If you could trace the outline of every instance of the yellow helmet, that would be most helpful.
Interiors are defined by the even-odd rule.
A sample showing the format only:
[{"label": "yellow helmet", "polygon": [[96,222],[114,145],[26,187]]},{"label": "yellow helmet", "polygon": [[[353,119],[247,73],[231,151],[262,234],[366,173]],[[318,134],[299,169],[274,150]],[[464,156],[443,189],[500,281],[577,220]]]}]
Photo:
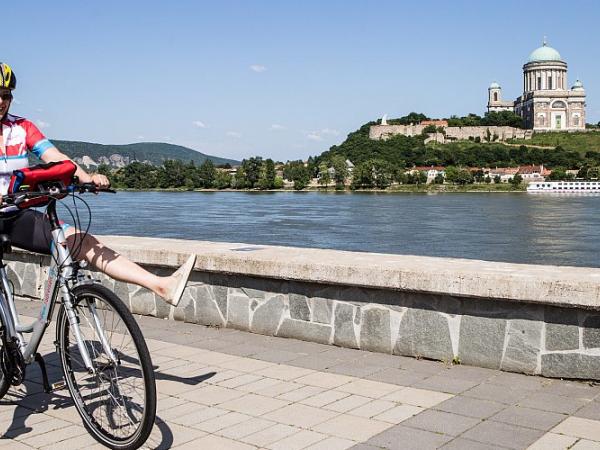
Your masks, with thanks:
[{"label": "yellow helmet", "polygon": [[7,88],[11,90],[16,89],[16,78],[14,73],[9,65],[4,63],[0,62],[0,88]]}]

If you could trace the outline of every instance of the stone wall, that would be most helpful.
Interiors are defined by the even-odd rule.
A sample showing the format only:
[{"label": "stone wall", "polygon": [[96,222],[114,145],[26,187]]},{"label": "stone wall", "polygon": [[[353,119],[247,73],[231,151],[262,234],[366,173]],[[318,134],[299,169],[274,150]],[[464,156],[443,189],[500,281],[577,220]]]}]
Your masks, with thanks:
[{"label": "stone wall", "polygon": [[[511,139],[531,139],[533,134],[531,130],[527,130],[511,127],[504,126],[500,127],[494,126],[476,126],[472,127],[444,127],[444,133],[432,133],[427,141],[434,141],[440,143],[445,143],[460,140],[479,139],[485,143],[488,139],[488,132],[491,137],[496,136],[495,142],[502,142]],[[414,136],[420,135],[426,127],[423,125],[374,125],[370,127],[369,138],[376,140],[386,140],[395,135]]]},{"label": "stone wall", "polygon": [[[421,269],[422,258],[306,249],[199,243],[194,246],[181,241],[145,239],[155,245],[147,247],[139,240],[135,253],[122,244],[126,238],[112,239],[114,244],[138,262],[145,256],[150,264],[147,268],[160,274],[170,273],[185,256],[183,248],[201,255],[179,307],[173,308],[144,289],[92,274],[117,293],[134,313],[213,326],[236,328],[262,334],[294,338],[346,347],[393,354],[411,356],[552,377],[600,379],[600,306],[597,274],[591,269],[557,268],[435,258],[427,258],[426,268]],[[48,258],[16,252],[10,256],[9,275],[19,296],[37,299]],[[329,255],[342,266],[344,259],[355,269],[351,280],[338,284],[324,282],[325,276],[307,276],[308,264],[303,257],[314,260],[312,270],[319,267],[315,254]],[[517,285],[514,280],[505,285],[507,298],[490,284],[480,283],[488,276],[495,276],[493,269],[510,279],[509,267],[529,284],[530,289],[545,295],[526,301],[518,298],[527,292],[511,292]],[[455,278],[463,287],[447,283],[447,294],[430,284],[430,290],[417,288],[403,270],[406,265],[429,272],[429,277],[441,279]],[[277,274],[277,258],[272,255],[288,254],[289,261],[279,261],[280,271],[288,264],[298,264],[297,275],[306,279],[291,279]],[[368,266],[378,259],[382,263],[371,267],[371,271],[388,274],[390,288],[384,287],[380,278],[366,279]],[[397,281],[387,269],[395,260],[398,273],[404,273],[404,288],[396,288]],[[482,274],[477,284],[464,267],[477,267]],[[541,273],[553,273],[554,280],[548,287]],[[183,244],[167,253],[168,242],[178,242]],[[477,289],[489,295],[474,296],[464,294]],[[537,279],[530,278],[537,268],[540,275]],[[271,276],[255,275],[268,270]],[[228,265],[219,258],[228,255]],[[239,261],[241,270],[232,270]],[[265,252],[262,258],[252,254]],[[157,267],[157,261],[161,261],[165,267]]]}]

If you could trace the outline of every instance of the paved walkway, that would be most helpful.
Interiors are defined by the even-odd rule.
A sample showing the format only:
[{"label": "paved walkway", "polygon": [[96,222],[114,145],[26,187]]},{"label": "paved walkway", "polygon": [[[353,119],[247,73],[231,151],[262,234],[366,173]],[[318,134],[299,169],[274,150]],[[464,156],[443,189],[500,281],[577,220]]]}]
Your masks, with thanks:
[{"label": "paved walkway", "polygon": [[[208,449],[362,449],[488,449],[493,448],[576,449],[600,449],[600,386],[587,383],[545,379],[465,366],[451,366],[441,363],[346,349],[294,340],[262,336],[229,329],[218,329],[144,317],[138,317],[157,368],[158,407],[157,422],[147,448]],[[23,389],[11,391],[11,397],[0,402],[1,448],[20,449],[40,448],[51,449],[101,448],[85,431],[66,391],[48,395],[42,392],[38,371],[32,368]],[[52,348],[53,332],[48,331],[42,349],[50,369],[52,381],[61,377]],[[25,302],[18,306],[24,315],[32,313]]]}]

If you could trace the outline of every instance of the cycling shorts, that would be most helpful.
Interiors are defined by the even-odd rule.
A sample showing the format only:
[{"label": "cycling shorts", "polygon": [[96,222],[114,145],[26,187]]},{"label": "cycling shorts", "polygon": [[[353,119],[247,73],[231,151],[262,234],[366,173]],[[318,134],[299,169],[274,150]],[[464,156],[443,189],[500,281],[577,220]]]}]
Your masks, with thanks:
[{"label": "cycling shorts", "polygon": [[[51,245],[52,241],[51,226],[48,218],[46,214],[40,211],[32,209],[28,209],[21,212],[16,216],[11,218],[6,219],[0,218],[0,234],[5,234],[11,239],[11,245],[28,251],[49,255],[51,254]],[[63,224],[63,229],[66,229],[69,225]]]}]

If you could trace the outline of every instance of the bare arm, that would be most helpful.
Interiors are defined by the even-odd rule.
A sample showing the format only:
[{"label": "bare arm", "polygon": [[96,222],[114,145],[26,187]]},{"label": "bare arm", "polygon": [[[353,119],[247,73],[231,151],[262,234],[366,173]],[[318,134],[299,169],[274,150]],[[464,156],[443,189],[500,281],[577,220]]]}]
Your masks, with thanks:
[{"label": "bare arm", "polygon": [[[81,183],[93,183],[102,188],[108,187],[110,184],[106,176],[98,174],[95,174],[91,176],[76,163],[73,161],[77,168],[75,175],[76,175]],[[62,153],[55,147],[51,147],[44,151],[40,158],[46,163],[60,161],[69,160],[73,160]]]}]

